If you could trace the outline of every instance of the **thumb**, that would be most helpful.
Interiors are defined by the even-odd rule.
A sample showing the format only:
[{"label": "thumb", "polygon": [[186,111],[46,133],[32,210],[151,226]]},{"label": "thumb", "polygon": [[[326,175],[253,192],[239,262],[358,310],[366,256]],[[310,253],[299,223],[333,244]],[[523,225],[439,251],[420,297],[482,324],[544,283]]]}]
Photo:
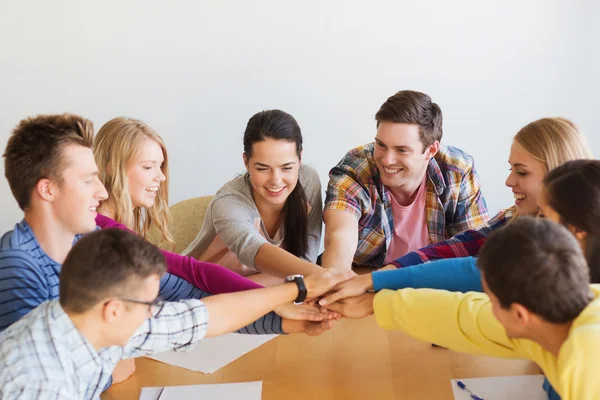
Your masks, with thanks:
[{"label": "thumb", "polygon": [[319,301],[319,305],[324,306],[333,303],[341,299],[349,296],[346,293],[346,289],[342,289],[338,291],[327,296],[320,300]]}]

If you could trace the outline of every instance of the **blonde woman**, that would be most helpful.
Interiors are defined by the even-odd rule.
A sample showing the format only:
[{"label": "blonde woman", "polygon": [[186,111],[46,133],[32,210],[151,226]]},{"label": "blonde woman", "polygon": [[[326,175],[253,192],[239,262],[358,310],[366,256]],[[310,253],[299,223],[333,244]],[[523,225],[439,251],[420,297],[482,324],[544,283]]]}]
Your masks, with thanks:
[{"label": "blonde woman", "polygon": [[[475,256],[489,234],[504,225],[511,219],[524,215],[534,216],[537,212],[538,199],[544,178],[549,171],[571,160],[593,158],[587,142],[574,123],[564,118],[543,118],[527,125],[520,130],[514,138],[509,154],[510,173],[505,183],[513,192],[515,199],[515,205],[497,216],[479,230],[466,232],[450,239],[408,254],[384,269],[391,269],[358,276],[340,285],[335,293],[320,301],[323,306],[345,297],[358,295],[370,289],[400,289],[405,287],[442,289],[454,291],[481,291],[480,275],[475,265]],[[397,269],[392,267],[408,267]],[[432,262],[424,263],[431,260],[437,260]]]},{"label": "blonde woman", "polygon": [[[167,227],[169,218],[168,203],[168,155],[163,141],[156,131],[142,121],[123,117],[117,117],[108,122],[99,130],[94,142],[94,154],[100,173],[100,179],[108,191],[109,198],[101,202],[96,220],[97,225],[102,228],[112,228],[129,229],[146,238],[150,227],[156,226],[162,234],[162,240],[173,243]],[[257,288],[261,286],[238,275],[224,267],[166,251],[162,251],[168,266],[168,273],[161,280],[160,295],[163,299],[171,301],[190,298],[201,298],[211,294],[226,293]],[[308,322],[334,318],[334,314],[321,314],[312,306],[295,307],[291,304],[276,310],[277,314],[271,313],[245,328],[240,332],[255,334],[304,332],[311,333],[321,333],[317,325],[312,325]],[[279,315],[300,321],[282,320]]]}]

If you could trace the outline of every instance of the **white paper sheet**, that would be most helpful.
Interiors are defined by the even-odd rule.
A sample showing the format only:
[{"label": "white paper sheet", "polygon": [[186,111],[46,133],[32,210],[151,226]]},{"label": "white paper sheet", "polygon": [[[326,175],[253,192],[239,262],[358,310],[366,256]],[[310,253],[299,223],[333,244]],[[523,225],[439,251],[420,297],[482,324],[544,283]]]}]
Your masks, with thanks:
[{"label": "white paper sheet", "polygon": [[206,339],[199,342],[191,352],[168,352],[155,354],[148,357],[162,362],[200,372],[210,374],[230,363],[247,353],[277,336],[278,335],[250,335],[232,333],[224,335]]},{"label": "white paper sheet", "polygon": [[[462,382],[474,393],[485,400],[547,400],[547,395],[542,387],[544,379],[543,375],[528,375],[524,376],[492,377],[481,378],[459,379]],[[455,400],[471,400],[469,393],[459,388],[456,384],[456,380],[452,380],[451,382]]]},{"label": "white paper sheet", "polygon": [[241,399],[250,400],[260,400],[262,396],[262,380],[257,382],[193,385],[165,387],[150,387],[142,388],[139,400],[186,400],[190,399],[223,400]]}]

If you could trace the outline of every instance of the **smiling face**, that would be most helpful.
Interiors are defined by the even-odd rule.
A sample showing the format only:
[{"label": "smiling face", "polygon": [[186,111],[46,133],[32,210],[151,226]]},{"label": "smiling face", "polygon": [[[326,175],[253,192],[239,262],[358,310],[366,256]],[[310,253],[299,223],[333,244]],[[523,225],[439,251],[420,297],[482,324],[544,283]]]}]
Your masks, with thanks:
[{"label": "smiling face", "polygon": [[107,191],[99,180],[97,168],[92,150],[87,147],[73,144],[64,146],[61,156],[65,166],[60,180],[51,181],[52,193],[52,206],[55,216],[70,234],[76,235],[93,231],[96,226],[95,219],[97,214],[96,209],[102,200],[108,197]]},{"label": "smiling face", "polygon": [[388,122],[380,122],[375,140],[374,159],[384,185],[391,189],[407,187],[412,190],[419,186],[424,179],[429,160],[436,154],[440,144],[436,142],[423,151],[423,145],[420,141],[419,125]]},{"label": "smiling face", "polygon": [[261,203],[265,205],[280,207],[284,205],[287,199],[298,183],[300,160],[297,153],[296,143],[292,141],[278,140],[268,138],[252,145],[251,157],[248,159],[244,153],[244,161],[250,177],[254,199],[257,204]]},{"label": "smiling face", "polygon": [[127,172],[127,177],[130,197],[134,208],[139,207],[151,208],[153,206],[160,189],[161,183],[165,181],[166,177],[162,170],[164,159],[163,151],[160,145],[155,141],[149,138],[145,138],[140,149],[128,165]]},{"label": "smiling face", "polygon": [[521,215],[535,215],[537,211],[537,200],[542,184],[543,179],[547,172],[545,163],[534,158],[522,149],[518,143],[513,142],[511,146],[509,161],[510,167],[510,173],[505,183],[509,187],[511,188],[515,199],[515,204],[518,210]]}]

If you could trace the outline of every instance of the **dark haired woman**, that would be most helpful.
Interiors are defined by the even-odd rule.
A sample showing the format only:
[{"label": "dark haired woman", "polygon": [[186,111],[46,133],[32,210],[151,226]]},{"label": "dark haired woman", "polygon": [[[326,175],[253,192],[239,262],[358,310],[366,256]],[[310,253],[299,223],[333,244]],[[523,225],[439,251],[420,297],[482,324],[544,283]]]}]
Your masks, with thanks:
[{"label": "dark haired woman", "polygon": [[217,192],[208,207],[204,223],[198,235],[183,253],[200,260],[219,264],[264,285],[279,283],[281,279],[291,274],[311,275],[321,269],[314,263],[318,255],[322,225],[322,204],[320,180],[316,171],[307,165],[301,165],[302,147],[302,137],[299,125],[291,115],[279,110],[270,110],[257,113],[249,120],[244,135],[244,161],[247,173],[228,182]]}]

